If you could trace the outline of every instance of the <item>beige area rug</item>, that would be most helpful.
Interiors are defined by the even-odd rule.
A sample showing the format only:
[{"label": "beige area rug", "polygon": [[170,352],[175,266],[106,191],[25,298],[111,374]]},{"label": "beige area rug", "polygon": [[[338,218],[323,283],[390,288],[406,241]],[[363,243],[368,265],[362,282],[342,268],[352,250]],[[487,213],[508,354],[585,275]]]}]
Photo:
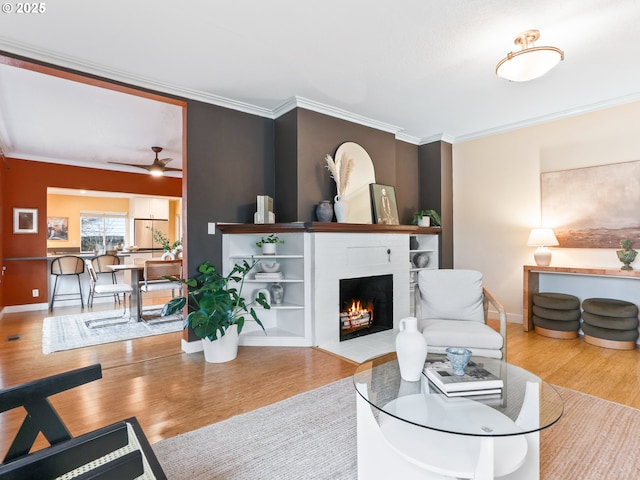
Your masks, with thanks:
[{"label": "beige area rug", "polygon": [[50,317],[44,318],[42,341],[44,355],[59,351],[84,347],[180,331],[183,327],[182,317],[177,315],[160,318],[154,322],[139,322],[123,315],[123,309]]},{"label": "beige area rug", "polygon": [[[331,479],[357,479],[355,403],[353,382],[348,378],[254,411],[153,444],[153,448],[169,479],[180,480]],[[567,389],[557,387],[565,403],[565,412],[559,422],[541,433],[541,478],[547,480],[640,479],[640,410],[614,403]]]}]

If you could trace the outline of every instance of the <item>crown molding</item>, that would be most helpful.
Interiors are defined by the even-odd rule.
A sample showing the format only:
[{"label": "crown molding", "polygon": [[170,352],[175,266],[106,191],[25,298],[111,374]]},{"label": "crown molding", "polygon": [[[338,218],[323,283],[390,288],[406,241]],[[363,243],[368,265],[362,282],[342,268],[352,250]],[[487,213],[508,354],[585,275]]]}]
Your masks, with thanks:
[{"label": "crown molding", "polygon": [[623,96],[608,100],[582,106],[530,119],[476,132],[455,137],[455,143],[459,143],[472,140],[504,133],[523,128],[530,127],[596,111],[638,101],[640,101],[640,92]]}]

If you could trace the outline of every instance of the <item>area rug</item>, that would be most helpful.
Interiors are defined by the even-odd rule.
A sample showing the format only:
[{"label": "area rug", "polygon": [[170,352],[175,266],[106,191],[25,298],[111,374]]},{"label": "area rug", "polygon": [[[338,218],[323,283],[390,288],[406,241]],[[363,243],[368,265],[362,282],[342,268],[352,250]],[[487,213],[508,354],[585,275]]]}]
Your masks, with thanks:
[{"label": "area rug", "polygon": [[[348,378],[290,398],[272,405],[156,443],[152,447],[169,479],[180,480],[331,479],[355,480],[357,476],[355,396],[352,380]],[[541,480],[592,480],[640,478],[640,457],[637,453],[640,448],[640,411],[632,408],[556,386],[565,402],[565,412],[559,422],[541,433]]]},{"label": "area rug", "polygon": [[154,323],[140,322],[123,317],[123,311],[115,310],[51,317],[45,318],[43,322],[43,336],[42,342],[44,354],[60,351],[150,336],[179,331],[183,328],[182,318],[178,315],[163,318],[161,322]]}]

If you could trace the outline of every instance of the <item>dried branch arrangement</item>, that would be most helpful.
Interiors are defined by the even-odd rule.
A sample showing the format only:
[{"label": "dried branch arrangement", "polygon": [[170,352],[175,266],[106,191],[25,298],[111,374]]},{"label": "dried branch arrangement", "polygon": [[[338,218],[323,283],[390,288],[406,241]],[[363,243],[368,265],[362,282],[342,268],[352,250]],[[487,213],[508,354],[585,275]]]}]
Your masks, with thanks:
[{"label": "dried branch arrangement", "polygon": [[353,159],[343,157],[339,164],[329,155],[326,155],[325,159],[326,161],[326,167],[329,171],[336,184],[338,197],[344,195],[349,182],[349,178],[353,168]]}]

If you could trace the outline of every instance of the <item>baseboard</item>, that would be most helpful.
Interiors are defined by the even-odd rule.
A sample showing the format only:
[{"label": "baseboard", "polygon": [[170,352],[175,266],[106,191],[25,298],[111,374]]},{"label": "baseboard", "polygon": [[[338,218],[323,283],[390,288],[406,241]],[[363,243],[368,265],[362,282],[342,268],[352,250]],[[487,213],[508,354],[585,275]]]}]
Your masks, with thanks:
[{"label": "baseboard", "polygon": [[195,353],[203,351],[203,347],[201,339],[193,342],[189,342],[184,339],[181,339],[181,348],[183,352],[188,353]]}]

